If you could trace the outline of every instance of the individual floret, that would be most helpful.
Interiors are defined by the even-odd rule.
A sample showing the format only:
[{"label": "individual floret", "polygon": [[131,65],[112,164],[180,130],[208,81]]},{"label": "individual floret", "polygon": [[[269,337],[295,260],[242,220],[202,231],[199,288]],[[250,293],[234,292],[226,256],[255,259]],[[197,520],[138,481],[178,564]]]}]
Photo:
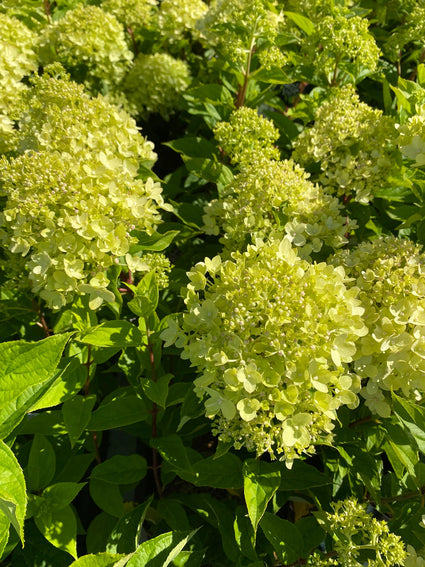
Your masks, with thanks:
[{"label": "individual floret", "polygon": [[195,392],[205,399],[206,416],[214,419],[213,429],[220,439],[259,454],[268,451],[272,457],[280,455],[289,462],[304,452],[314,452],[314,444],[330,440],[337,409],[344,404],[353,409],[358,403],[359,379],[348,372],[347,363],[351,362],[356,351],[355,341],[367,331],[364,326],[356,289],[347,290],[344,270],[324,263],[313,265],[298,258],[288,239],[266,243],[259,241],[242,254],[235,252],[232,260],[222,262],[219,256],[196,265],[189,274],[190,283],[185,292],[186,311],[180,330],[173,322],[161,336],[170,344],[174,342],[183,349],[182,357],[190,360],[201,375],[195,381]]},{"label": "individual floret", "polygon": [[425,257],[417,246],[409,240],[401,240],[394,237],[380,237],[371,242],[363,243],[351,251],[344,250],[337,253],[333,261],[334,265],[342,265],[353,279],[353,284],[361,290],[359,297],[365,310],[365,322],[370,332],[358,341],[358,350],[355,356],[355,370],[365,383],[361,393],[371,411],[387,418],[391,412],[391,390],[415,401],[422,401],[425,391]]},{"label": "individual floret", "polygon": [[331,98],[320,106],[313,127],[305,129],[296,141],[293,159],[303,165],[319,161],[321,170],[319,180],[338,194],[365,203],[369,202],[376,191],[386,185],[388,177],[398,171],[398,154],[396,146],[397,132],[394,121],[391,117],[383,115],[382,110],[374,109],[361,101],[351,85],[332,92]]},{"label": "individual floret", "polygon": [[133,67],[127,76],[124,85],[124,89],[129,101],[132,113],[146,118],[150,113],[160,113],[164,119],[168,120],[173,112],[177,109],[180,97],[189,86],[191,79],[188,65],[183,61],[177,59],[165,53],[156,53],[154,54],[140,54],[136,59]]},{"label": "individual floret", "polygon": [[76,8],[67,12],[64,17],[56,21],[46,29],[41,39],[40,56],[43,64],[59,61],[70,72],[73,79],[84,84],[89,91],[94,94],[107,92],[116,88],[121,82],[130,67],[133,56],[126,43],[123,26],[113,15],[96,6],[86,6],[79,4]]},{"label": "individual floret", "polygon": [[223,234],[221,241],[227,250],[242,250],[257,238],[282,237],[286,235],[302,257],[308,259],[312,253],[318,253],[324,244],[335,250],[347,243],[346,234],[356,227],[355,223],[342,216],[342,206],[337,199],[324,191],[322,187],[309,181],[306,172],[292,161],[278,161],[259,159],[243,167],[232,183],[225,187],[221,198],[213,200],[205,206],[204,219],[206,234]]}]

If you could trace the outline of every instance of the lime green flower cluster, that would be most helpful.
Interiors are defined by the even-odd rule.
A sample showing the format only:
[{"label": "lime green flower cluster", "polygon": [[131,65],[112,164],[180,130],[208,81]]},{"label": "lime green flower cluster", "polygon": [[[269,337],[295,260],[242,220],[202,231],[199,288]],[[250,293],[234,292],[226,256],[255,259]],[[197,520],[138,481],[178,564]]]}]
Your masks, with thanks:
[{"label": "lime green flower cluster", "polygon": [[162,36],[172,43],[187,37],[189,34],[195,37],[199,37],[199,32],[196,27],[196,23],[205,13],[209,7],[201,0],[162,0],[158,16],[158,26]]},{"label": "lime green flower cluster", "polygon": [[177,107],[180,95],[188,88],[191,81],[189,68],[186,62],[177,59],[166,53],[156,53],[154,54],[139,54],[124,83],[124,90],[129,102],[131,113],[145,118],[152,113],[160,113],[164,119],[168,120]]},{"label": "lime green flower cluster", "polygon": [[185,292],[186,311],[181,328],[171,322],[161,338],[184,349],[182,357],[191,361],[201,374],[195,381],[195,391],[201,397],[205,397],[206,416],[215,419],[213,430],[222,440],[258,453],[269,452],[271,456],[281,455],[289,463],[303,452],[313,453],[315,443],[330,441],[337,410],[342,404],[354,409],[357,405],[360,380],[348,372],[345,364],[352,361],[356,351],[355,341],[367,332],[362,320],[363,309],[356,297],[358,289],[347,289],[344,270],[322,263],[313,265],[299,258],[287,239],[264,243],[259,240],[244,253],[234,252],[231,260],[222,262],[219,256],[198,264],[188,273],[190,282]]},{"label": "lime green flower cluster", "polygon": [[400,5],[395,8],[402,17],[400,19],[402,20],[401,25],[398,26],[383,46],[384,54],[393,61],[397,61],[406,44],[413,42],[423,46],[424,45],[425,23],[425,6],[421,0],[412,0],[408,2],[398,2]]},{"label": "lime green flower cluster", "polygon": [[125,260],[127,266],[131,272],[140,272],[144,273],[154,271],[157,285],[158,285],[159,289],[165,289],[168,287],[169,279],[169,274],[171,270],[171,264],[169,259],[162,253],[154,253],[146,252],[141,256],[132,256],[126,253]]},{"label": "lime green flower cluster", "polygon": [[420,167],[425,166],[425,104],[420,105],[416,104],[416,114],[408,118],[407,122],[399,126],[399,136],[397,140],[398,145],[403,156],[404,157],[415,162],[415,166]]},{"label": "lime green flower cluster", "polygon": [[332,504],[334,512],[330,513],[321,512],[315,514],[319,522],[332,537],[334,544],[334,550],[336,557],[324,557],[317,554],[310,559],[308,564],[317,567],[325,567],[334,565],[342,567],[393,567],[407,565],[406,560],[407,556],[404,544],[400,537],[390,531],[387,523],[376,519],[373,515],[366,511],[366,505],[360,504],[352,498]]},{"label": "lime green flower cluster", "polygon": [[313,161],[320,162],[322,172],[319,178],[322,184],[329,186],[339,195],[350,196],[360,202],[366,203],[372,199],[374,192],[385,185],[387,177],[397,171],[397,151],[396,146],[397,132],[393,118],[383,115],[382,110],[374,109],[361,101],[351,86],[333,90],[329,100],[321,105],[317,113],[314,126],[304,130],[296,141],[292,158],[303,165]]},{"label": "lime green flower cluster", "polygon": [[280,155],[279,149],[273,145],[279,137],[279,131],[270,120],[259,115],[256,110],[243,106],[232,113],[228,122],[218,122],[214,129],[214,135],[218,143],[224,152],[231,158],[232,162],[242,164],[251,163],[253,159],[263,158],[274,159],[279,159]]},{"label": "lime green flower cluster", "polygon": [[380,51],[373,36],[368,31],[368,20],[359,16],[355,16],[348,10],[343,9],[330,15],[320,18],[316,23],[313,33],[305,37],[302,43],[302,51],[305,55],[306,62],[312,63],[318,73],[325,73],[329,84],[336,84],[338,80],[338,71],[344,71],[356,76],[363,68],[372,71],[376,69]]},{"label": "lime green flower cluster", "polygon": [[13,125],[19,117],[22,107],[21,95],[27,87],[20,81],[37,68],[37,58],[34,48],[36,41],[36,35],[17,19],[0,13],[0,153],[6,153],[13,150],[16,144],[17,132]]},{"label": "lime green flower cluster", "polygon": [[[246,63],[248,54],[255,47],[256,54],[274,45],[274,41],[283,24],[283,16],[278,12],[277,3],[273,0],[223,0],[213,0],[210,4],[207,12],[198,22],[198,27],[208,46],[213,46],[235,65],[243,68]],[[282,61],[286,60],[282,56]]]},{"label": "lime green flower cluster", "polygon": [[67,12],[65,16],[46,28],[40,39],[40,57],[43,64],[59,61],[70,72],[73,79],[83,83],[88,90],[94,94],[114,89],[119,85],[130,67],[133,56],[127,45],[123,26],[113,15],[96,6],[86,6],[79,4],[76,8]]},{"label": "lime green flower cluster", "polygon": [[134,30],[140,27],[146,27],[150,22],[157,4],[157,0],[103,0],[101,6],[104,11],[111,14],[127,29],[129,28]]},{"label": "lime green flower cluster", "polygon": [[232,182],[225,188],[221,199],[216,199],[205,205],[204,228],[207,234],[215,234],[224,233],[221,241],[227,250],[242,250],[250,240],[257,238],[282,237],[286,234],[293,246],[298,248],[300,257],[310,259],[310,254],[319,252],[324,243],[333,249],[338,249],[347,242],[345,234],[356,227],[355,223],[342,216],[341,211],[342,207],[337,198],[328,194],[317,184],[310,183],[306,172],[292,161],[276,161],[264,159],[259,159],[250,165],[246,164]]},{"label": "lime green flower cluster", "polygon": [[129,234],[134,228],[152,232],[160,220],[159,208],[164,206],[160,185],[149,178],[145,182],[137,178],[139,162],[151,163],[155,156],[151,144],[140,135],[133,119],[101,98],[90,99],[81,86],[61,79],[44,76],[37,79],[28,94],[28,108],[23,117],[20,144],[23,155],[13,159],[2,159],[0,177],[2,192],[8,198],[1,217],[3,245],[12,253],[26,257],[26,268],[33,293],[39,294],[51,308],[57,309],[71,301],[76,294],[90,294],[90,308],[97,308],[105,301],[114,301],[114,295],[106,287],[110,284],[105,271],[128,253],[131,245],[137,240]]},{"label": "lime green flower cluster", "polygon": [[337,253],[332,261],[336,265],[343,265],[348,275],[352,277],[354,285],[361,290],[359,297],[365,310],[365,323],[369,330],[367,335],[359,339],[357,352],[355,356],[355,372],[367,382],[361,392],[370,410],[384,417],[388,417],[391,412],[391,400],[390,391],[401,392],[404,397],[419,401],[423,398],[425,388],[425,256],[420,253],[420,249],[409,240],[400,240],[393,237],[380,237],[371,242],[364,243],[351,251],[344,250]]}]

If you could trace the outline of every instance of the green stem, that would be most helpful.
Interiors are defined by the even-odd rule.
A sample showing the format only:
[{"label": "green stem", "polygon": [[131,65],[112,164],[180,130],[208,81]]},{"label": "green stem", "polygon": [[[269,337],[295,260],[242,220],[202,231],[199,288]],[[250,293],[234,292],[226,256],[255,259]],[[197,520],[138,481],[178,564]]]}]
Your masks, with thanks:
[{"label": "green stem", "polygon": [[249,50],[248,49],[247,61],[244,74],[244,79],[243,83],[238,92],[235,104],[236,108],[240,108],[244,105],[248,86],[250,78],[251,67],[252,59],[253,54],[255,50],[256,40],[256,31],[259,20],[258,18],[255,23],[251,38]]}]

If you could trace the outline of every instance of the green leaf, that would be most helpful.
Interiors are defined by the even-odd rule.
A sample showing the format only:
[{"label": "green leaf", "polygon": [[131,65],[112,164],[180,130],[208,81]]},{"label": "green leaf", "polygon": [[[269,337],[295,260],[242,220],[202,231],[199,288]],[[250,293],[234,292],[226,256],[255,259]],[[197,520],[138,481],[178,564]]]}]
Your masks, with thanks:
[{"label": "green leaf", "polygon": [[133,299],[128,304],[128,308],[139,317],[147,318],[154,312],[158,304],[159,296],[159,292],[155,275],[155,271],[151,271],[144,276],[136,287],[132,287],[134,294]]},{"label": "green leaf", "polygon": [[144,503],[136,507],[132,511],[120,518],[110,534],[108,540],[106,547],[106,551],[110,553],[130,553],[136,550],[138,543],[141,529],[143,525],[147,512],[153,501],[153,493]]},{"label": "green leaf", "polygon": [[[3,554],[6,550],[5,556],[7,552],[7,546],[9,541],[10,531],[10,522],[8,518],[4,514],[0,512],[0,562]],[[12,532],[16,539],[16,543],[20,542],[19,541],[18,537],[15,532]]]},{"label": "green leaf", "polygon": [[[15,456],[11,450],[4,442],[0,440],[0,511],[13,526],[23,543],[24,543],[24,537],[23,528],[27,505],[27,498],[24,474]],[[5,525],[4,520],[1,525]]]},{"label": "green leaf", "polygon": [[393,409],[399,421],[410,433],[414,438],[421,453],[425,455],[425,409],[422,407],[408,400],[402,398],[393,393],[392,392],[393,405]]},{"label": "green leaf", "polygon": [[36,525],[44,537],[53,545],[59,549],[67,552],[75,558],[77,558],[76,542],[77,528],[77,520],[72,509],[69,505],[59,509],[51,510],[49,514],[41,513],[34,518]]},{"label": "green leaf", "polygon": [[25,414],[34,406],[56,379],[55,373],[65,346],[72,334],[68,333],[61,335],[56,335],[34,343],[22,341],[5,342],[0,344],[0,437],[5,438],[23,418]]},{"label": "green leaf", "polygon": [[70,567],[114,567],[118,561],[126,556],[122,554],[98,553],[100,554],[92,554],[86,555],[82,557],[71,563]]},{"label": "green leaf", "polygon": [[188,136],[188,137],[177,139],[164,143],[164,145],[185,156],[190,157],[209,158],[217,152],[216,146],[204,138],[198,137],[192,137]]},{"label": "green leaf", "polygon": [[256,537],[252,525],[246,515],[246,508],[241,506],[237,508],[234,523],[235,539],[239,547],[240,552],[251,560],[255,560],[258,559],[255,549],[255,543]]},{"label": "green leaf", "polygon": [[139,546],[135,553],[127,564],[127,567],[168,567],[168,566],[198,530],[194,530],[188,534],[184,532],[170,532],[162,534],[143,543]]},{"label": "green leaf", "polygon": [[147,463],[145,458],[137,454],[131,455],[116,455],[97,465],[91,472],[90,478],[100,480],[111,484],[120,485],[132,484],[139,481],[145,477],[147,472]]},{"label": "green leaf", "polygon": [[169,389],[169,383],[173,376],[172,374],[165,374],[157,379],[157,381],[147,378],[143,378],[141,381],[141,386],[146,396],[152,401],[159,405],[160,407],[165,408]]},{"label": "green leaf", "polygon": [[158,450],[162,458],[167,461],[171,469],[183,479],[194,484],[196,481],[196,476],[193,466],[196,461],[202,458],[198,453],[184,446],[181,437],[174,434],[165,437],[152,439],[151,441],[151,445]]},{"label": "green leaf", "polygon": [[73,501],[86,483],[61,482],[52,485],[48,487],[43,491],[42,496],[45,500],[48,510],[54,511],[63,509],[73,502]]},{"label": "green leaf", "polygon": [[304,545],[303,537],[295,525],[288,521],[266,512],[261,520],[260,525],[266,537],[272,545],[280,561],[285,565],[289,565],[296,562],[300,557],[303,551]]},{"label": "green leaf", "polygon": [[284,15],[290,20],[294,22],[301,30],[305,32],[307,36],[311,35],[315,31],[315,27],[312,21],[306,17],[298,13],[289,11],[284,11]]},{"label": "green leaf", "polygon": [[96,402],[96,395],[83,396],[79,395],[63,403],[62,412],[66,428],[70,439],[71,447],[73,447],[78,440],[90,421],[92,410]]},{"label": "green leaf", "polygon": [[213,456],[200,460],[193,464],[193,469],[195,476],[195,480],[194,484],[197,486],[205,486],[223,489],[237,489],[242,488],[243,484],[242,469],[242,463],[238,456],[231,453],[227,453],[221,457],[217,458]]},{"label": "green leaf", "polygon": [[207,158],[191,158],[186,161],[187,169],[202,179],[215,183],[225,185],[229,184],[233,179],[233,173],[227,166],[217,161]]},{"label": "green leaf", "polygon": [[94,346],[124,348],[130,346],[139,346],[143,343],[141,331],[134,325],[128,321],[122,320],[117,321],[108,321],[90,329],[88,331],[77,336],[77,341]]},{"label": "green leaf", "polygon": [[86,367],[82,365],[78,358],[74,357],[72,358],[65,358],[61,360],[58,366],[58,370],[63,369],[49,387],[47,392],[42,396],[36,404],[32,406],[31,411],[36,411],[47,408],[56,406],[79,392],[85,383],[87,371]]},{"label": "green leaf", "polygon": [[244,494],[249,516],[255,533],[259,523],[265,512],[268,504],[271,499],[280,486],[281,480],[281,474],[279,468],[275,464],[255,459],[248,459],[243,463]]},{"label": "green leaf", "polygon": [[318,523],[314,516],[307,516],[299,519],[296,523],[296,527],[301,535],[304,542],[304,546],[303,550],[302,557],[306,557],[324,541],[325,537],[325,533]]},{"label": "green leaf", "polygon": [[27,481],[28,489],[32,491],[37,491],[44,488],[49,485],[55,474],[56,468],[56,458],[54,450],[51,444],[44,435],[35,435],[33,439],[29,456],[28,465],[26,470],[27,476]]},{"label": "green leaf", "polygon": [[89,488],[90,494],[93,500],[98,507],[112,516],[120,518],[123,514],[123,499],[118,485],[103,481],[98,479],[92,478],[89,483]]},{"label": "green leaf", "polygon": [[129,425],[140,422],[147,418],[149,414],[145,404],[141,399],[134,394],[127,394],[127,395],[114,398],[103,404],[95,411],[91,414],[91,418],[87,427],[88,431],[99,431],[108,430]]},{"label": "green leaf", "polygon": [[382,447],[386,453],[395,473],[399,479],[402,479],[406,470],[414,479],[415,475],[414,465],[419,461],[416,449],[412,445],[412,441],[399,424],[394,424],[386,421],[384,428],[387,432],[386,439]]},{"label": "green leaf", "polygon": [[295,460],[291,469],[282,466],[281,475],[281,481],[280,490],[286,491],[303,490],[332,484],[331,479],[327,476],[319,471],[314,467],[300,460]]},{"label": "green leaf", "polygon": [[157,233],[150,235],[145,232],[134,230],[130,234],[138,239],[138,243],[131,246],[130,251],[131,254],[135,254],[141,251],[154,251],[158,252],[162,251],[168,247],[179,233],[180,231],[177,230],[169,231],[163,234]]}]

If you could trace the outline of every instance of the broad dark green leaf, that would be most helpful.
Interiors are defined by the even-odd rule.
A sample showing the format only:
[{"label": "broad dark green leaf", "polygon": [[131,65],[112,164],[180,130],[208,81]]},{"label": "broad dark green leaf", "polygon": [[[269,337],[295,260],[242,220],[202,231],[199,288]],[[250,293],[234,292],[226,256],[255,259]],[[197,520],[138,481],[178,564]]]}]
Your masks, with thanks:
[{"label": "broad dark green leaf", "polygon": [[86,483],[61,482],[52,485],[48,487],[43,491],[42,495],[49,510],[60,510],[72,503]]},{"label": "broad dark green leaf", "polygon": [[406,469],[412,477],[415,477],[415,471],[414,466],[419,460],[416,448],[412,446],[412,440],[405,432],[400,425],[391,423],[387,421],[385,422],[386,440],[383,445],[383,448],[395,472],[399,479],[403,479]]},{"label": "broad dark green leaf", "polygon": [[122,485],[131,484],[139,481],[145,477],[147,472],[147,463],[145,458],[137,454],[131,455],[116,455],[97,465],[91,472],[90,478],[103,481],[115,485]]},{"label": "broad dark green leaf", "polygon": [[212,158],[210,157],[217,152],[216,146],[204,138],[186,136],[188,137],[172,140],[163,144],[186,157]]},{"label": "broad dark green leaf", "polygon": [[147,318],[154,312],[158,304],[159,296],[159,292],[154,271],[151,271],[142,278],[137,286],[132,288],[134,295],[133,299],[128,304],[128,308],[139,317]]},{"label": "broad dark green leaf", "polygon": [[193,469],[195,476],[195,480],[194,484],[197,486],[204,486],[225,489],[237,489],[242,488],[243,484],[242,469],[242,462],[237,456],[232,453],[227,453],[219,458],[212,456],[205,459],[199,460],[193,464]]},{"label": "broad dark green leaf", "polygon": [[400,422],[410,433],[414,438],[421,453],[425,454],[425,412],[424,408],[408,400],[404,399],[393,393],[392,392],[393,404],[393,409]]},{"label": "broad dark green leaf", "polygon": [[147,418],[149,414],[145,404],[141,399],[134,394],[126,394],[128,395],[118,397],[100,406],[97,410],[92,413],[87,429],[91,431],[99,431],[108,430],[125,426],[140,422]]},{"label": "broad dark green leaf", "polygon": [[274,463],[269,463],[255,459],[249,459],[244,462],[242,470],[243,474],[244,494],[249,516],[255,533],[258,525],[266,510],[268,504],[271,499],[280,486],[281,480],[281,476],[280,467]]},{"label": "broad dark green leaf", "polygon": [[292,21],[303,31],[309,36],[314,32],[315,28],[313,22],[306,17],[299,13],[294,12],[290,11],[285,11],[284,14],[288,19]]},{"label": "broad dark green leaf", "polygon": [[291,469],[282,466],[281,475],[281,483],[280,490],[286,491],[299,490],[303,490],[328,485],[332,483],[331,479],[327,476],[319,471],[314,467],[300,460],[295,460]]},{"label": "broad dark green leaf", "polygon": [[32,491],[37,491],[44,488],[49,485],[55,474],[56,468],[56,458],[54,450],[51,444],[44,435],[35,435],[33,439],[29,456],[28,465],[26,470],[27,476],[27,481],[28,489]]},{"label": "broad dark green leaf", "polygon": [[141,381],[141,386],[146,396],[152,401],[159,405],[160,407],[165,408],[169,389],[169,383],[173,376],[172,374],[165,374],[157,379],[156,381],[148,378],[143,378]]},{"label": "broad dark green leaf", "polygon": [[71,445],[72,448],[78,440],[90,421],[92,410],[96,402],[96,395],[90,395],[86,396],[78,395],[64,403],[62,407],[62,412],[66,429],[67,429]]},{"label": "broad dark green leaf", "polygon": [[118,484],[113,484],[99,479],[91,478],[89,484],[89,489],[92,499],[99,508],[112,516],[119,518],[123,516],[123,500]]},{"label": "broad dark green leaf", "polygon": [[304,546],[304,540],[296,525],[273,514],[266,512],[260,522],[260,526],[269,542],[272,544],[273,548],[281,562],[285,565],[289,565],[296,562],[300,557],[303,552]]}]

